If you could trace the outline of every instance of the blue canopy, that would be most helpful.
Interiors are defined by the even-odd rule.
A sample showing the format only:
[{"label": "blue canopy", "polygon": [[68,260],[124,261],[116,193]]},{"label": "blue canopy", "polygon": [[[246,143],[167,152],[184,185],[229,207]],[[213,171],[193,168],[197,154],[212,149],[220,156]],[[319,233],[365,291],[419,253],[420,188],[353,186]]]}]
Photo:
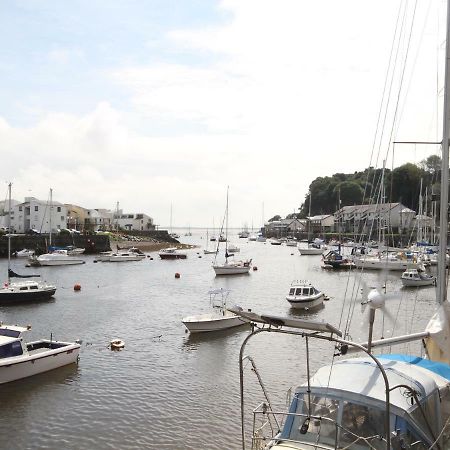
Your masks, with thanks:
[{"label": "blue canopy", "polygon": [[378,356],[380,358],[388,359],[398,361],[404,362],[422,367],[433,372],[450,381],[450,366],[447,364],[433,361],[415,356],[400,354],[387,354]]}]

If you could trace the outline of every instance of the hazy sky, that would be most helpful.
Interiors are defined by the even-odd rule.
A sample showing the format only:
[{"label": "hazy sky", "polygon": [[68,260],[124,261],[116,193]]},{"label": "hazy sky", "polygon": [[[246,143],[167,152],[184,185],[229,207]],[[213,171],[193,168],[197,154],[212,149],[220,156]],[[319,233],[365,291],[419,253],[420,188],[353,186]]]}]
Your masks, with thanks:
[{"label": "hazy sky", "polygon": [[[404,38],[402,54],[409,57],[394,131],[387,119],[383,139],[436,140],[440,129],[437,106],[441,95],[442,64],[438,59],[444,47],[445,3],[441,0],[420,2],[413,17],[414,2],[395,0],[226,0],[222,1],[204,0],[4,0],[0,2],[0,173],[6,197],[6,181],[13,181],[13,198],[20,200],[29,195],[46,199],[51,186],[57,201],[93,208],[114,208],[118,200],[124,212],[144,212],[152,216],[157,224],[168,226],[172,204],[174,226],[216,226],[223,216],[227,184],[230,188],[230,222],[236,226],[261,226],[263,210],[266,220],[276,214],[286,215],[299,207],[304,200],[309,185],[316,177],[362,170],[369,166],[397,16],[403,16],[402,4],[407,6],[405,22],[415,24],[409,51]],[[408,161],[417,162],[436,151],[432,147],[396,147],[394,161],[389,155],[387,167]],[[381,155],[389,146],[380,144]]]}]

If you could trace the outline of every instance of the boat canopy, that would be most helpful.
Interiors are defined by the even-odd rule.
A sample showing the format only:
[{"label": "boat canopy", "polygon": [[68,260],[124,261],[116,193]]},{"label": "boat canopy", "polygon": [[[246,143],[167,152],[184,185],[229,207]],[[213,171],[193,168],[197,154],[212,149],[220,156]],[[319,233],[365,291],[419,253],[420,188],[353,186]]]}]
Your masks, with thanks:
[{"label": "boat canopy", "polygon": [[[346,397],[352,398],[352,392],[356,399],[361,399],[361,393],[364,393],[365,401],[370,402],[375,406],[381,402],[385,403],[385,384],[379,368],[371,358],[355,358],[337,362],[332,367],[331,365],[320,368],[312,378],[310,384],[312,389],[341,391],[346,392]],[[430,371],[406,361],[385,358],[381,358],[380,362],[385,370],[391,387],[399,385],[407,385],[416,391],[419,399],[424,400],[438,391],[439,387],[448,386],[448,380],[433,371],[434,376],[430,376]],[[404,389],[394,389],[390,394],[390,404],[410,413],[417,409],[417,405],[411,401],[411,396],[406,394]],[[354,376],[348,377],[349,370]]]}]

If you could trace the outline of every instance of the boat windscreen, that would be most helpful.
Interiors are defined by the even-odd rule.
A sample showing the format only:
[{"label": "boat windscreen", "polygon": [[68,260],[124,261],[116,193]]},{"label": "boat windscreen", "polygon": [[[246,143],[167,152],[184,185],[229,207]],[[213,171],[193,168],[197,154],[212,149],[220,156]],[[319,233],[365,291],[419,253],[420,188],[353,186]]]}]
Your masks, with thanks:
[{"label": "boat windscreen", "polygon": [[3,328],[0,328],[0,336],[12,337],[15,338],[19,337],[21,332],[20,331]]}]

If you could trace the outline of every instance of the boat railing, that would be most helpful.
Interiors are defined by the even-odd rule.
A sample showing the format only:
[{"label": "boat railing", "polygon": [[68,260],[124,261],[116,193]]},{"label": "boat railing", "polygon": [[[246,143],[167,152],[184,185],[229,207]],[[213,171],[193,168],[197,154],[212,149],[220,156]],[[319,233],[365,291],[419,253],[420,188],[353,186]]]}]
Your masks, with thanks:
[{"label": "boat railing", "polygon": [[[358,449],[384,449],[386,445],[386,438],[378,434],[370,436],[362,436],[343,426],[334,419],[327,417],[302,413],[292,413],[284,411],[273,411],[265,402],[261,402],[253,411],[252,450],[261,450],[266,448],[269,444],[278,441],[297,443],[302,442],[314,445],[318,449],[329,449],[332,441],[333,446],[339,441],[337,448],[353,448],[356,444]],[[283,436],[280,430],[274,427],[274,423],[284,423],[290,418],[299,418],[302,424],[299,430],[299,434],[306,437],[303,439],[293,439],[287,436]],[[329,429],[326,436],[320,432],[323,427],[323,423],[326,423]],[[310,427],[315,428],[315,430],[310,430]]]}]

